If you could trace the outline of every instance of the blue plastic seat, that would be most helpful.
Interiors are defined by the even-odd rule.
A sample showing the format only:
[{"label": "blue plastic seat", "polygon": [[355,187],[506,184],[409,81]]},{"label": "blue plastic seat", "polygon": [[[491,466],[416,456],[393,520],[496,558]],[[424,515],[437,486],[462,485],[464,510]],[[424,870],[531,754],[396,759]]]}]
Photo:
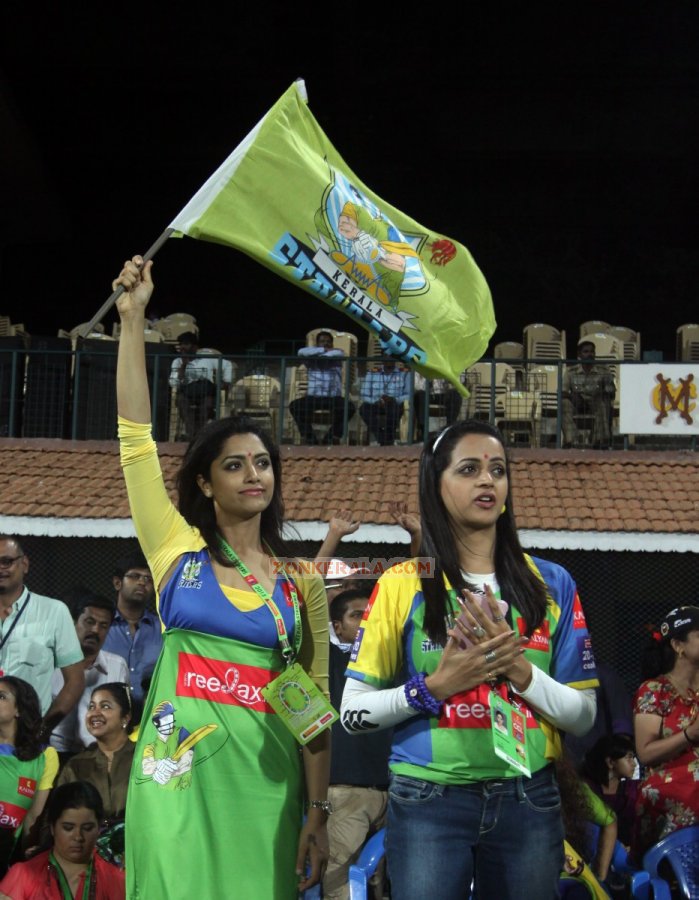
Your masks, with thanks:
[{"label": "blue plastic seat", "polygon": [[669,886],[659,871],[660,864],[664,861],[670,866],[681,892],[681,896],[690,899],[699,897],[699,825],[693,825],[673,832],[661,840],[647,851],[643,859],[643,867],[649,874],[653,884],[655,900],[670,900],[671,894]]},{"label": "blue plastic seat", "polygon": [[362,849],[356,863],[350,866],[349,875],[350,900],[366,900],[368,881],[374,873],[384,853],[385,829],[382,828],[368,840]]}]

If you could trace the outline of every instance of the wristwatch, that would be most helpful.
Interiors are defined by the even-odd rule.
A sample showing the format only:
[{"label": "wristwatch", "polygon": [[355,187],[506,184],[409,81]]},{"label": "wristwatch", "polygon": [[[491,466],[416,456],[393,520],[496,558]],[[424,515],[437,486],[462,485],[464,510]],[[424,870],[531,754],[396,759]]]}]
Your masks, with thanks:
[{"label": "wristwatch", "polygon": [[332,803],[327,800],[313,800],[308,802],[308,809],[312,808],[319,809],[323,810],[328,816],[332,814],[333,810]]}]

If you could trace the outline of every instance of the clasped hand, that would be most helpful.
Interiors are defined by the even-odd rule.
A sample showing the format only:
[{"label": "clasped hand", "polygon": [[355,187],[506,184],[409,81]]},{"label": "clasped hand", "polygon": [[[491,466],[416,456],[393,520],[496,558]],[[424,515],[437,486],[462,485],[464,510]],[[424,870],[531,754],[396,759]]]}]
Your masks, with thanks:
[{"label": "clasped hand", "polygon": [[489,617],[482,611],[474,594],[465,589],[463,598],[460,602],[463,614],[447,632],[448,640],[435,672],[425,679],[425,684],[436,699],[441,700],[503,675],[519,690],[524,690],[531,678],[531,664],[522,657],[523,646],[527,641],[527,637],[519,637],[502,616],[491,589],[486,586],[486,598],[494,620]]}]

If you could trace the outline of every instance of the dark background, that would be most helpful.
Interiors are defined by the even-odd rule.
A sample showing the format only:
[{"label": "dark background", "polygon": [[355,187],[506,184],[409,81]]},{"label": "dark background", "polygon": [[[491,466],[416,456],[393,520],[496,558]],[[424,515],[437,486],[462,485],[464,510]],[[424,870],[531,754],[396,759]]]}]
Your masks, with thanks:
[{"label": "dark background", "polygon": [[[574,355],[579,322],[595,317],[641,330],[643,349],[659,349],[673,359],[677,325],[695,320],[699,261],[696,245],[697,131],[699,9],[694,3],[472,4],[406,7],[366,4],[331,6],[269,4],[171,7],[102,7],[81,17],[34,4],[5,3],[0,41],[0,311],[35,334],[52,334],[90,318],[110,292],[110,282],[125,257],[145,250],[196,190],[297,76],[305,77],[313,114],[351,167],[375,192],[422,223],[457,239],[470,249],[491,285],[498,324],[495,340],[520,340],[524,324],[540,320],[568,330],[568,353]],[[348,320],[235,251],[186,239],[169,242],[157,257],[155,310],[161,315],[183,310],[197,315],[204,343],[234,353],[264,339],[302,339],[306,330],[322,324],[346,329]]]}]

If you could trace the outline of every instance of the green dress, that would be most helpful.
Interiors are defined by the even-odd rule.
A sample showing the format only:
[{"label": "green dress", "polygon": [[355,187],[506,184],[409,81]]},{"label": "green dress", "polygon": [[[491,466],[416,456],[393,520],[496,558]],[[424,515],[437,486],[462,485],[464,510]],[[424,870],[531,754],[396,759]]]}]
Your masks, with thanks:
[{"label": "green dress", "polygon": [[[258,900],[291,900],[297,896],[295,866],[302,815],[302,775],[300,747],[260,694],[260,689],[283,669],[274,620],[266,606],[246,612],[237,609],[224,595],[214,577],[206,550],[186,554],[160,597],[160,613],[168,628],[144,709],[128,794],[126,817],[126,852],[127,898],[143,900],[205,900],[224,897]],[[284,580],[278,580],[273,596],[291,637],[293,630],[293,608],[289,605]]]}]

